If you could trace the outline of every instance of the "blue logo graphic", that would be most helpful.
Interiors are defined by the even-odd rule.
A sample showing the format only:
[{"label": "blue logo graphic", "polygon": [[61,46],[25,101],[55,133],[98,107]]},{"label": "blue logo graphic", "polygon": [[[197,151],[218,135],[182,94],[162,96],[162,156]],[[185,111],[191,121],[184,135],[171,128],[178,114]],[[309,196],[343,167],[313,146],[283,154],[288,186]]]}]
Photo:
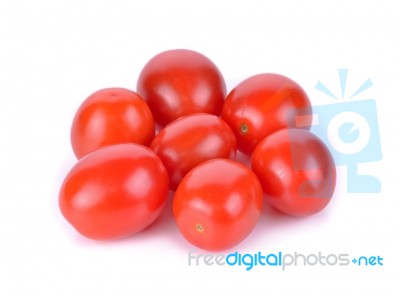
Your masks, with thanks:
[{"label": "blue logo graphic", "polygon": [[315,134],[321,138],[331,151],[335,161],[336,165],[347,165],[347,191],[350,193],[379,193],[381,190],[381,184],[379,179],[375,176],[359,174],[357,167],[359,163],[367,163],[381,160],[382,156],[378,120],[375,101],[370,98],[351,101],[350,99],[357,97],[372,86],[372,81],[368,79],[354,92],[347,97],[346,92],[348,69],[339,69],[339,76],[341,92],[341,97],[337,96],[324,84],[320,81],[317,82],[316,89],[337,101],[335,103],[317,106],[313,106],[313,122],[310,130]]}]

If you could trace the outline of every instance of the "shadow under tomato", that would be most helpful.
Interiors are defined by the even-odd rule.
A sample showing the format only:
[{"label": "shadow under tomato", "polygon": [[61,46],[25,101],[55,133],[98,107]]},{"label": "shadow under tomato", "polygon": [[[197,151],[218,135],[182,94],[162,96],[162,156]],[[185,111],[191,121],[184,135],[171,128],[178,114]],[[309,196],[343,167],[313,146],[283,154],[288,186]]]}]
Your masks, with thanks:
[{"label": "shadow under tomato", "polygon": [[123,241],[146,240],[151,240],[155,239],[158,240],[161,238],[171,242],[174,247],[178,247],[182,249],[187,250],[190,246],[184,239],[180,233],[176,225],[173,215],[173,210],[172,208],[174,191],[170,191],[166,204],[164,208],[159,216],[155,221],[140,232],[126,238],[122,239]]},{"label": "shadow under tomato", "polygon": [[312,215],[304,217],[298,217],[290,216],[276,209],[272,206],[264,199],[264,203],[259,222],[253,231],[234,251],[263,251],[264,248],[271,249],[280,248],[293,241],[293,237],[297,237],[303,233],[309,233],[312,228],[318,229],[322,227],[330,216],[329,211],[323,210],[322,212]]},{"label": "shadow under tomato", "polygon": [[143,230],[141,231],[144,233],[151,232],[151,235],[160,234],[160,233],[165,234],[169,234],[174,230],[178,231],[177,227],[176,227],[173,215],[172,203],[173,199],[174,192],[170,190],[169,195],[167,201],[161,213],[152,224],[151,224]]}]

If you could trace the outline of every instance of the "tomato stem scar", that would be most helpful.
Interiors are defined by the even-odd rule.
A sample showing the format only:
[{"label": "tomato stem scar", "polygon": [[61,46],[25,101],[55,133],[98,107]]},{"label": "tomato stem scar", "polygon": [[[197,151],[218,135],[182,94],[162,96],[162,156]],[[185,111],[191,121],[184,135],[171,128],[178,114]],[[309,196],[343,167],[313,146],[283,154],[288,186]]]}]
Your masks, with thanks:
[{"label": "tomato stem scar", "polygon": [[204,232],[204,228],[202,224],[198,223],[197,223],[195,227],[195,228],[198,232],[203,233]]},{"label": "tomato stem scar", "polygon": [[240,127],[240,130],[242,134],[246,134],[248,131],[248,127],[246,123],[242,123]]}]

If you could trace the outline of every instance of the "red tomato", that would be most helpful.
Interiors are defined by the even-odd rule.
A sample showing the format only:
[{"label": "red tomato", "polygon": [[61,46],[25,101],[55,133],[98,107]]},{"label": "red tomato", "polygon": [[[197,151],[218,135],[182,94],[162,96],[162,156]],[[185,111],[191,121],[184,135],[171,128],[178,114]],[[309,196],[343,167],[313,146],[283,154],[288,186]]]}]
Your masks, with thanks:
[{"label": "red tomato", "polygon": [[320,139],[309,131],[300,129],[283,129],[265,138],[256,148],[252,156],[252,168],[258,177],[268,200],[273,206],[285,213],[295,216],[307,216],[318,212],[325,208],[330,201],[335,189],[336,181],[336,171],[334,161],[328,149]]},{"label": "red tomato", "polygon": [[254,228],[259,219],[262,207],[263,194],[261,186],[255,174],[244,165],[228,159],[213,159],[197,166],[184,177],[175,194],[173,201],[173,211],[176,222],[180,231],[189,242],[200,248],[212,251],[219,251],[233,247],[246,238]]},{"label": "red tomato", "polygon": [[80,233],[89,238],[101,240],[114,239],[134,234],[145,228],[157,218],[165,204],[168,194],[168,174],[160,159],[150,149],[138,144],[119,144],[102,148],[89,154],[80,160],[71,170],[66,177],[62,185],[59,196],[59,204],[62,214],[76,229]]},{"label": "red tomato", "polygon": [[152,58],[145,66],[140,74],[137,85],[137,92],[144,97],[151,109],[157,123],[163,126],[182,116],[197,113],[208,113],[218,115],[220,114],[226,93],[226,88],[224,80],[220,72],[214,63],[202,54],[194,51],[182,49],[176,49],[163,52]]},{"label": "red tomato", "polygon": [[155,134],[155,125],[151,111],[144,100],[138,95],[132,91],[122,88],[106,88],[98,91],[94,93],[85,100],[79,108],[74,118],[71,130],[71,141],[74,152],[78,159],[89,153],[101,147],[113,144],[132,142],[145,145],[149,145]]},{"label": "red tomato", "polygon": [[222,117],[229,125],[235,133],[238,143],[238,149],[245,154],[250,155],[258,143],[268,135],[282,128],[289,127],[298,127],[296,120],[301,121],[300,125],[309,128],[311,121],[311,106],[307,95],[304,91],[297,83],[286,77],[276,74],[260,74],[246,79],[233,89],[228,95],[223,107],[222,113]]},{"label": "red tomato", "polygon": [[217,116],[209,114],[196,114],[182,117],[166,126],[154,139],[150,146],[163,162],[170,176],[170,186],[172,190],[175,190],[182,179],[188,171],[201,163],[214,158],[227,158],[234,159],[236,154],[236,140],[234,134],[226,123]]}]

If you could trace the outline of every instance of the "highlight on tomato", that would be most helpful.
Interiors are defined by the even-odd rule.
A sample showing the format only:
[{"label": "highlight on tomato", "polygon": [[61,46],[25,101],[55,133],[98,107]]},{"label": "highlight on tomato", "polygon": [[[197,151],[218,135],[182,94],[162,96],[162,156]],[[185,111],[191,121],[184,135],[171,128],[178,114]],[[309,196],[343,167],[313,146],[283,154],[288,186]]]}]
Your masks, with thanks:
[{"label": "highlight on tomato", "polygon": [[138,144],[119,144],[102,148],[91,153],[79,160],[66,176],[59,193],[59,207],[66,220],[80,233],[84,236],[95,240],[107,240],[120,238],[135,234],[151,224],[160,214],[167,200],[169,183],[167,171],[161,161],[153,151],[148,148]]},{"label": "highlight on tomato", "polygon": [[235,246],[245,239],[252,231],[258,222],[262,208],[263,197],[262,188],[254,172],[242,164],[229,159],[212,159],[197,166],[186,175],[176,190],[173,201],[173,213],[178,227],[185,239],[195,246],[210,251],[219,251],[229,249]]},{"label": "highlight on tomato", "polygon": [[242,152],[250,156],[257,144],[262,141],[265,137],[282,128],[301,127],[308,130],[311,125],[311,105],[308,96],[298,83],[284,76],[277,74],[266,73],[253,76],[239,83],[228,95],[224,104],[221,117],[227,122],[234,132],[238,142],[238,149]]},{"label": "highlight on tomato", "polygon": [[306,216],[314,214],[324,209],[329,203],[334,193],[336,182],[336,170],[333,158],[329,150],[323,142],[315,135],[308,130],[298,129],[282,129],[265,138],[262,142],[258,144],[252,156],[251,162],[253,170],[258,177],[260,181],[267,199],[270,204],[279,210],[287,214],[294,216]]},{"label": "highlight on tomato", "polygon": [[175,190],[182,179],[192,168],[208,160],[215,158],[225,158],[234,159],[236,154],[236,139],[231,129],[222,119],[217,116],[209,114],[195,114],[182,117],[174,121],[162,129],[152,142],[150,147],[160,158],[163,162],[169,174],[170,180],[170,189]]},{"label": "highlight on tomato", "polygon": [[184,49],[174,49],[161,52],[148,61],[140,73],[137,83],[137,92],[145,99],[154,115],[156,121],[159,125],[164,126],[180,117],[196,113],[207,113],[216,115],[220,115],[222,107],[226,94],[226,87],[224,79],[220,71],[214,63],[208,58],[202,54],[195,51]]},{"label": "highlight on tomato", "polygon": [[145,101],[137,94],[130,90],[123,88],[106,88],[95,92],[91,95],[81,104],[74,117],[71,129],[71,140],[73,151],[78,159],[93,151],[105,146],[122,143],[133,143],[149,145],[155,134],[155,123],[151,112]]}]

